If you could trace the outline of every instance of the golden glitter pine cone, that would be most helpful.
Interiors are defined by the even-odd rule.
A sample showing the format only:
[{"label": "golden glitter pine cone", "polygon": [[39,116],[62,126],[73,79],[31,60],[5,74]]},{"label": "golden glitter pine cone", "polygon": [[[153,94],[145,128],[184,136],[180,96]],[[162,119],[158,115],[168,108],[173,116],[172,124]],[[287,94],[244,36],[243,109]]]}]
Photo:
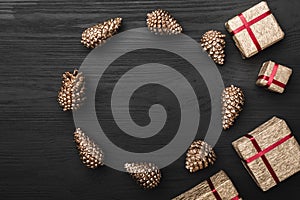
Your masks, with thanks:
[{"label": "golden glitter pine cone", "polygon": [[82,34],[82,36],[81,43],[88,48],[94,48],[100,45],[106,41],[106,39],[110,38],[111,37],[115,34],[117,33],[117,31],[121,25],[122,19],[122,18],[117,17],[119,18],[110,19],[102,23],[97,24],[85,30]]},{"label": "golden glitter pine cone", "polygon": [[195,172],[199,170],[201,170],[211,165],[213,165],[217,158],[215,153],[213,149],[209,144],[204,141],[200,140],[195,140],[190,146],[187,152],[186,157],[186,169],[187,169],[191,172]]},{"label": "golden glitter pine cone", "polygon": [[104,156],[102,151],[97,144],[90,139],[80,128],[77,128],[75,132],[74,133],[74,140],[77,146],[77,150],[78,148],[80,158],[85,165],[89,168],[94,169],[98,167],[103,165],[103,160]]},{"label": "golden glitter pine cone", "polygon": [[207,51],[208,55],[212,58],[214,62],[220,65],[223,65],[225,60],[225,50],[224,52],[225,45],[225,39],[226,35],[214,30],[209,30],[211,31],[207,31],[202,37],[200,42],[205,51]]},{"label": "golden glitter pine cone", "polygon": [[245,101],[244,95],[241,89],[232,85],[230,86],[225,88],[222,94],[222,116],[223,114],[222,121],[223,129],[225,130],[229,128],[232,126],[235,120],[239,115],[239,114],[241,111]]},{"label": "golden glitter pine cone", "polygon": [[139,185],[145,189],[152,189],[156,187],[157,187],[160,182],[161,178],[161,173],[159,169],[155,164],[143,162],[144,163],[127,163],[123,166],[126,170]]},{"label": "golden glitter pine cone", "polygon": [[150,31],[155,33],[156,34],[165,34],[169,35],[173,34],[177,34],[181,33],[183,29],[182,28],[179,23],[177,23],[176,19],[168,12],[164,10],[160,9],[159,9],[152,11],[153,12],[147,14],[147,17],[146,22],[148,27]]},{"label": "golden glitter pine cone", "polygon": [[85,99],[84,95],[85,87],[85,83],[83,74],[76,69],[75,69],[73,73],[67,72],[65,72],[62,76],[62,85],[58,94],[58,99],[57,99],[59,104],[63,109],[63,111],[71,110],[75,110],[79,108]]}]

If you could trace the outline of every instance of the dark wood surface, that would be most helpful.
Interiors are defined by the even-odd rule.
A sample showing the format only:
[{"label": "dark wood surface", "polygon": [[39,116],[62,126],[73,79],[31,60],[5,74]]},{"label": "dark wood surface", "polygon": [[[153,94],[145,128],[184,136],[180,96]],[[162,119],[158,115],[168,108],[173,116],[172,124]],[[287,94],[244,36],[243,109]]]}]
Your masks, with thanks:
[{"label": "dark wood surface", "polygon": [[[236,0],[220,1],[216,0],[168,1],[78,1],[0,0],[0,125],[0,199],[169,199],[174,197],[222,169],[226,171],[233,181],[244,199],[272,200],[285,198],[298,199],[300,188],[300,174],[295,175],[267,192],[262,192],[255,184],[242,165],[230,143],[254,128],[274,115],[284,118],[288,123],[296,138],[300,141],[300,110],[299,105],[300,77],[300,16],[299,12],[300,4],[299,0],[268,0],[269,5],[286,34],[285,39],[250,59],[243,60],[224,27],[224,22],[235,15],[258,2],[258,0]],[[198,173],[190,174],[184,167],[184,156],[166,168],[162,169],[163,181],[157,189],[150,191],[141,190],[127,174],[105,167],[91,171],[81,164],[73,140],[74,125],[71,113],[61,111],[56,100],[62,73],[80,65],[90,51],[80,44],[81,32],[90,25],[117,16],[123,17],[124,21],[121,31],[144,26],[146,13],[157,8],[162,8],[171,12],[184,28],[184,33],[198,41],[203,33],[210,29],[217,29],[227,34],[226,63],[223,67],[218,67],[226,85],[233,84],[241,87],[245,92],[247,103],[235,126],[229,131],[223,133],[215,147],[218,159],[215,165]],[[255,79],[262,62],[270,59],[282,63],[293,68],[293,74],[285,93],[281,95],[268,92],[255,86]]]}]

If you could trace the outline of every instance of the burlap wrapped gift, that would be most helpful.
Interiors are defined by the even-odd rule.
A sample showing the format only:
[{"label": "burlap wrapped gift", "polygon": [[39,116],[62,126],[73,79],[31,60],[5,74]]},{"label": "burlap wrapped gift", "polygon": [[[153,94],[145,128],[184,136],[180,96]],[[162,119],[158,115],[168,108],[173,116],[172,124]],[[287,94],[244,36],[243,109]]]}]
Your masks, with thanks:
[{"label": "burlap wrapped gift", "polygon": [[274,117],[243,137],[233,142],[233,146],[242,160],[245,167],[259,187],[264,191],[266,191],[280,182],[291,176],[300,170],[300,147],[296,140],[292,135],[290,130],[285,121],[276,117]]},{"label": "burlap wrapped gift", "polygon": [[174,198],[173,200],[227,200],[241,200],[237,191],[233,184],[229,178],[224,171],[221,171],[211,177],[207,180],[197,185],[191,189],[180,195]]},{"label": "burlap wrapped gift", "polygon": [[258,4],[252,7],[244,12],[229,20],[225,25],[227,29],[233,36],[236,45],[244,57],[248,58],[254,55],[260,51],[270,46],[284,38],[284,33],[277,22],[275,18],[271,12],[266,2],[263,1]]},{"label": "burlap wrapped gift", "polygon": [[257,85],[265,87],[272,91],[280,93],[283,93],[286,85],[292,73],[292,69],[291,69],[287,67],[276,63],[272,61],[270,61],[263,63],[263,64],[258,75],[258,78],[256,82]]}]

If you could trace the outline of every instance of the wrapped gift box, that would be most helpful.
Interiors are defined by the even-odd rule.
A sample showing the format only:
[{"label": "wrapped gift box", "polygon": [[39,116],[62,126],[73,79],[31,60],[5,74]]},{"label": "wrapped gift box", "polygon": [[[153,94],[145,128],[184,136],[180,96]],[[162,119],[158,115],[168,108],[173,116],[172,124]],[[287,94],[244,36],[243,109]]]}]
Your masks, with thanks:
[{"label": "wrapped gift box", "polygon": [[266,2],[263,1],[258,4],[229,20],[225,25],[227,29],[233,36],[236,45],[244,57],[248,58],[254,55],[260,51],[270,46],[284,38],[284,33],[277,22],[275,18],[271,12]]},{"label": "wrapped gift box", "polygon": [[236,151],[242,160],[245,167],[259,187],[264,191],[266,191],[280,182],[291,176],[300,170],[300,147],[296,140],[291,133],[291,131],[284,120],[274,117],[251,132],[232,143]]},{"label": "wrapped gift box", "polygon": [[259,86],[267,87],[269,90],[280,93],[283,93],[286,85],[292,73],[292,69],[289,68],[271,61],[270,61],[263,63],[263,64],[258,75],[258,78],[256,84]]},{"label": "wrapped gift box", "polygon": [[191,189],[180,195],[174,198],[173,200],[227,200],[241,200],[237,191],[233,184],[229,178],[224,171],[221,171],[211,177],[207,180],[197,185]]}]

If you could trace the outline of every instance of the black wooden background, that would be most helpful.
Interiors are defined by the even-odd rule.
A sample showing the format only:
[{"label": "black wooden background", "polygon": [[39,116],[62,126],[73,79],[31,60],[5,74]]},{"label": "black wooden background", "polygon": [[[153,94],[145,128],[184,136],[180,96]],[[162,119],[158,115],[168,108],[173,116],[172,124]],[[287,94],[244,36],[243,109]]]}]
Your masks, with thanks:
[{"label": "black wooden background", "polygon": [[[285,39],[250,59],[243,60],[224,27],[225,21],[244,10],[259,2],[258,0],[231,0],[221,1],[217,0],[171,1],[122,1],[118,0],[100,1],[78,1],[0,0],[0,141],[0,199],[171,199],[222,169],[226,171],[233,181],[244,199],[266,199],[271,200],[287,198],[297,199],[300,188],[300,174],[295,175],[264,194],[255,184],[242,165],[230,143],[254,128],[274,115],[285,118],[296,137],[300,142],[300,110],[299,105],[300,77],[300,13],[300,0],[268,0],[269,5],[286,34]],[[81,33],[86,27],[113,17],[120,16],[124,19],[121,31],[144,26],[146,13],[157,8],[162,8],[171,12],[184,28],[184,33],[198,41],[203,33],[210,29],[217,29],[227,34],[226,63],[223,67],[218,67],[226,85],[234,84],[243,88],[247,102],[241,115],[233,128],[223,133],[215,147],[218,159],[215,165],[198,173],[190,174],[184,167],[184,156],[162,170],[163,180],[157,189],[150,191],[144,191],[135,184],[126,173],[116,171],[107,167],[91,170],[82,165],[77,154],[73,140],[74,125],[71,112],[62,112],[56,101],[62,73],[80,65],[90,51],[80,44]],[[293,68],[293,74],[284,94],[273,94],[255,86],[255,79],[262,62],[271,59]]]}]

